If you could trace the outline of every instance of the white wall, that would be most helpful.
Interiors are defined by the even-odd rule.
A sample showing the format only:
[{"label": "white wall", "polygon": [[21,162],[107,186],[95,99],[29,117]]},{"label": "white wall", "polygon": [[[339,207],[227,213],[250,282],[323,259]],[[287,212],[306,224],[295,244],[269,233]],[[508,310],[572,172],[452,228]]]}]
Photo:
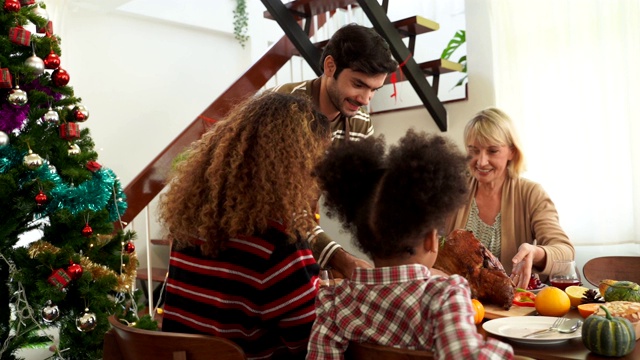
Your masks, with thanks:
[{"label": "white wall", "polygon": [[[81,125],[90,129],[101,164],[114,170],[124,187],[222,92],[251,65],[250,48],[242,49],[233,36],[230,20],[226,31],[184,24],[178,21],[167,22],[102,7],[70,4],[64,2],[59,4],[63,8],[52,9],[56,4],[48,4],[51,13],[57,12],[53,31],[61,37],[62,67],[70,73],[70,85],[90,112],[90,119]],[[133,221],[139,240],[135,243],[142,266],[146,266],[146,252],[145,239],[147,234],[146,213]],[[188,18],[195,13],[216,13],[212,3],[209,9],[187,7],[177,3],[176,18]],[[154,265],[166,264],[167,247],[156,247],[151,255]],[[152,237],[160,237],[160,229],[155,225],[153,214],[150,219],[149,231]],[[225,17],[227,21],[231,13],[231,6],[223,6]],[[235,4],[234,0],[225,1]]]}]

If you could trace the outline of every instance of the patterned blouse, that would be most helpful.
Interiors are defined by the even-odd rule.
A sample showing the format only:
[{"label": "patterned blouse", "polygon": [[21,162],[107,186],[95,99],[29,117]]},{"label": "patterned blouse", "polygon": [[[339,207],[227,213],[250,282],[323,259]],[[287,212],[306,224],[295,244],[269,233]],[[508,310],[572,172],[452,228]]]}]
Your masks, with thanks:
[{"label": "patterned blouse", "polygon": [[479,216],[479,211],[474,197],[466,226],[466,230],[472,231],[474,235],[484,246],[488,248],[491,253],[499,259],[501,255],[501,213],[498,213],[493,224],[494,225],[488,225],[481,220]]}]

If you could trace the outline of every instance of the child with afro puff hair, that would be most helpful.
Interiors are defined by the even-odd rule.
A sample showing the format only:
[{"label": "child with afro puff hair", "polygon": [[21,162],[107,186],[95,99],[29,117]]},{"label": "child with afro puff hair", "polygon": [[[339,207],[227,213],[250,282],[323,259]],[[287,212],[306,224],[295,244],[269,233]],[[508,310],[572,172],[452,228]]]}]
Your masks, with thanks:
[{"label": "child with afro puff hair", "polygon": [[435,262],[439,248],[438,231],[444,224],[446,217],[463,204],[467,197],[466,158],[452,142],[443,137],[410,131],[385,153],[384,137],[373,137],[332,147],[313,170],[319,182],[330,216],[337,216],[344,228],[354,236],[356,246],[373,259],[375,269],[356,268],[350,278],[336,285],[321,288],[316,299],[316,317],[309,343],[307,359],[341,359],[350,342],[363,342],[408,349],[432,351],[436,359],[513,359],[512,347],[495,339],[484,340],[475,327],[468,282],[459,275],[448,276],[430,268]]}]

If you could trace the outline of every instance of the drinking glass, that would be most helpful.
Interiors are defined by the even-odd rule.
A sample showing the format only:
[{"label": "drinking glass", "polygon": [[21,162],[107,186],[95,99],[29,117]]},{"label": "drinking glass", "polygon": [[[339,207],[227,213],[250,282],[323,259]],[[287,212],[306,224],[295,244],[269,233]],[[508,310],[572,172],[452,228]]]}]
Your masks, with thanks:
[{"label": "drinking glass", "polygon": [[581,285],[581,279],[577,268],[574,260],[558,260],[554,261],[550,272],[549,279],[552,286],[565,290],[567,287]]},{"label": "drinking glass", "polygon": [[320,287],[329,286],[331,285],[330,273],[329,270],[323,269],[321,269],[319,273],[319,281]]}]

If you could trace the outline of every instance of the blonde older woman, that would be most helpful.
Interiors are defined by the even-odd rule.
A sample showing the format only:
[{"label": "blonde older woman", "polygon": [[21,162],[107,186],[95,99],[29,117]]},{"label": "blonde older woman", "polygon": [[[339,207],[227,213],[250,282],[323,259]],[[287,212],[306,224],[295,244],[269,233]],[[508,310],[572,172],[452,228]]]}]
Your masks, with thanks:
[{"label": "blonde older woman", "polygon": [[513,123],[507,114],[496,108],[489,108],[479,112],[466,126],[464,132],[465,145],[469,156],[470,186],[470,195],[468,203],[447,220],[446,232],[461,228],[473,231],[475,235],[493,254],[497,256],[518,287],[526,289],[533,269],[543,275],[548,275],[554,260],[561,259],[574,259],[575,251],[570,240],[559,224],[559,218],[554,204],[541,185],[519,176],[525,168],[521,144]]}]

